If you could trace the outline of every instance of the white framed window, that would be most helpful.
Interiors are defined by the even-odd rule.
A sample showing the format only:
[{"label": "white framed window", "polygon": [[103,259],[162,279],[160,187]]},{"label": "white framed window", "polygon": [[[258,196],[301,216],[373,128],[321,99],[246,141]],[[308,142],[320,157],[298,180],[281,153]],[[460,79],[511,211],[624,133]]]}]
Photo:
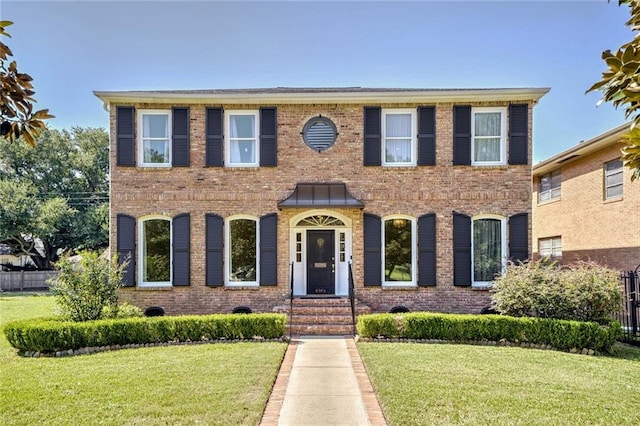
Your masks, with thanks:
[{"label": "white framed window", "polygon": [[490,286],[496,275],[502,273],[506,266],[506,235],[505,218],[497,215],[481,215],[472,218],[472,285],[475,287],[485,287]]},{"label": "white framed window", "polygon": [[560,236],[555,237],[539,239],[538,246],[539,256],[542,258],[550,258],[553,260],[562,260],[562,240]]},{"label": "white framed window", "polygon": [[561,195],[561,170],[556,170],[543,175],[540,177],[539,186],[539,203],[559,199]]},{"label": "white framed window", "polygon": [[171,165],[171,111],[167,110],[138,110],[138,165],[145,167],[167,167]]},{"label": "white framed window", "polygon": [[472,121],[471,125],[472,133],[471,153],[472,157],[472,165],[506,165],[506,108],[502,107],[488,108],[472,108]]},{"label": "white framed window", "polygon": [[226,130],[225,135],[226,146],[225,147],[226,165],[232,167],[259,167],[259,111],[255,110],[232,110],[230,111],[225,111]]},{"label": "white framed window", "polygon": [[258,249],[259,245],[258,223],[258,219],[250,216],[233,216],[227,219],[226,234],[226,282],[228,286],[257,286],[259,274]]},{"label": "white framed window", "polygon": [[604,164],[604,196],[605,200],[622,197],[623,193],[623,164],[621,159],[615,159],[617,160],[610,161]]},{"label": "white framed window", "polygon": [[139,267],[139,287],[154,287],[171,286],[172,268],[172,222],[171,218],[160,216],[150,216],[139,219],[139,259],[138,263]]},{"label": "white framed window", "polygon": [[407,216],[393,216],[384,218],[383,223],[383,239],[383,285],[388,286],[416,286],[416,223],[415,219]]},{"label": "white framed window", "polygon": [[413,109],[389,109],[382,111],[382,164],[385,166],[411,166],[416,164],[416,111]]}]

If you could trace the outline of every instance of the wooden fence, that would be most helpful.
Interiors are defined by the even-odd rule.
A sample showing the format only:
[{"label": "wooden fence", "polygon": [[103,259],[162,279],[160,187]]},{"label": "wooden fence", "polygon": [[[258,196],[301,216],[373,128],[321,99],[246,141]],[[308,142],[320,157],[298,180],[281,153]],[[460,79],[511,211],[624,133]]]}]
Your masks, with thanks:
[{"label": "wooden fence", "polygon": [[12,272],[0,272],[0,291],[16,291],[39,290],[47,290],[49,287],[47,280],[57,275],[59,273],[55,271],[16,271]]}]

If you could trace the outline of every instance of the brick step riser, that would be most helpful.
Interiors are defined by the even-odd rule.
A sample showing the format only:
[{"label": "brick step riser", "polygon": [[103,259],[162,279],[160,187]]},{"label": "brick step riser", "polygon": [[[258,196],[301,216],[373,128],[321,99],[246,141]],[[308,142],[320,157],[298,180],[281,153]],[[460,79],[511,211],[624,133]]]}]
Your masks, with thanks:
[{"label": "brick step riser", "polygon": [[[293,314],[295,315],[303,313],[312,313],[341,314],[345,314],[351,315],[351,311],[350,307],[346,308],[330,307],[303,307],[293,306]],[[356,315],[371,313],[371,309],[368,307],[356,307]],[[274,309],[274,312],[288,314],[289,312],[289,307],[280,306]]]},{"label": "brick step riser", "polygon": [[351,316],[346,317],[340,316],[322,316],[304,315],[296,316],[292,319],[294,324],[334,324],[339,325],[348,324],[352,324],[352,320]]},{"label": "brick step riser", "polygon": [[295,306],[320,306],[343,307],[350,307],[350,300],[335,299],[337,300],[329,299],[294,299],[293,304]]},{"label": "brick step riser", "polygon": [[[294,325],[291,329],[291,334],[310,335],[352,335],[353,331],[352,325],[347,326],[343,325],[339,326],[331,325]],[[287,332],[289,331],[287,328]]]}]

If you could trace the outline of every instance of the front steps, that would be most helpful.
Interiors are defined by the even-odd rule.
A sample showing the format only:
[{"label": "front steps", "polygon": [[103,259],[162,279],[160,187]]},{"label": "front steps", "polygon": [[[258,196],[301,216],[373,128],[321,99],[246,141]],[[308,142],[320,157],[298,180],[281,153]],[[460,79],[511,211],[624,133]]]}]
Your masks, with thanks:
[{"label": "front steps", "polygon": [[[288,298],[283,305],[274,309],[274,311],[288,314],[287,333],[294,335],[352,335],[354,331],[352,320],[350,301],[348,297],[316,297],[310,298],[294,297],[291,311]],[[356,315],[372,312],[370,308],[355,300]]]}]

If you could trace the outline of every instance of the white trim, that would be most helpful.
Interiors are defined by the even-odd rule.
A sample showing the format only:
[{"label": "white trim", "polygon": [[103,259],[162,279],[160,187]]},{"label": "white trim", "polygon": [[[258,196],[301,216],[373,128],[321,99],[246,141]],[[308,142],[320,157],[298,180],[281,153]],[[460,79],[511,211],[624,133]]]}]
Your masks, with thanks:
[{"label": "white trim", "polygon": [[507,262],[506,218],[503,216],[495,214],[481,214],[472,217],[471,225],[471,271],[472,287],[481,288],[489,287],[493,285],[493,281],[475,281],[474,270],[475,270],[474,259],[474,225],[476,220],[487,219],[493,219],[501,221],[501,255],[502,271],[504,272],[506,268]]},{"label": "white trim", "polygon": [[[160,215],[149,215],[138,218],[138,223],[138,266],[137,270],[138,278],[138,287],[172,287],[173,269],[173,220],[171,217]],[[144,223],[150,220],[164,220],[169,222],[169,239],[170,243],[169,252],[169,276],[170,280],[165,282],[148,282],[143,280],[144,274],[144,250],[145,246],[144,241],[144,234],[145,232]]]},{"label": "white trim", "polygon": [[[224,138],[225,166],[230,167],[259,167],[260,161],[260,132],[259,134],[260,124],[259,120],[260,118],[259,110],[224,110],[224,123],[225,127],[224,134]],[[251,163],[232,163],[231,160],[230,120],[231,116],[237,116],[241,115],[251,115],[255,117],[254,124],[254,138],[233,138],[237,140],[255,140],[254,148],[255,162]]]},{"label": "white trim", "polygon": [[[322,215],[331,216],[341,220],[345,225],[344,227],[335,227],[341,229],[348,228],[352,228],[352,223],[351,219],[344,215],[334,211],[325,209],[315,209],[313,210],[307,210],[296,215],[289,219],[289,224],[290,228],[295,228],[298,222],[303,219],[311,216],[315,216]],[[308,229],[302,227],[299,229]]]},{"label": "white trim", "polygon": [[[400,167],[415,166],[417,157],[417,122],[416,118],[417,114],[415,109],[406,108],[400,109],[395,109],[392,108],[388,109],[382,109],[381,120],[381,152],[382,166],[391,167]],[[411,133],[410,137],[411,141],[411,160],[408,162],[386,162],[386,143],[387,139],[386,134],[386,115],[403,115],[408,114],[411,116]],[[397,139],[407,139],[398,137]]]},{"label": "white trim", "polygon": [[[506,165],[506,153],[507,131],[506,125],[507,107],[473,107],[471,113],[471,165],[476,166],[485,166]],[[494,113],[497,112],[501,113],[500,125],[501,127],[500,142],[500,157],[499,161],[474,161],[475,155],[475,117],[476,113]]]},{"label": "white trim", "polygon": [[[417,223],[416,218],[406,215],[398,214],[396,215],[391,215],[383,217],[381,221],[382,225],[381,235],[382,237],[381,246],[382,254],[382,286],[387,287],[400,287],[417,286],[417,273],[416,269],[417,265]],[[411,225],[411,246],[412,250],[411,257],[411,281],[386,281],[385,276],[386,254],[386,246],[385,223],[388,221],[394,219],[404,219],[410,221]]]},{"label": "white trim", "polygon": [[[137,150],[138,154],[138,166],[143,167],[171,167],[172,163],[172,111],[165,109],[141,109],[137,111],[137,137],[136,137],[138,148]],[[144,140],[164,140],[167,139],[168,149],[168,163],[148,163],[144,162]],[[162,115],[167,116],[167,138],[143,138],[144,134],[143,125],[143,115]]]},{"label": "white trim", "polygon": [[[258,217],[240,214],[231,216],[224,219],[225,225],[225,248],[224,252],[225,274],[224,278],[225,286],[232,287],[244,287],[259,286],[260,268],[259,256],[260,256],[259,226],[260,222]],[[235,220],[251,220],[255,222],[256,228],[256,260],[256,281],[231,281],[231,252],[232,248],[230,232],[230,222]]]}]

